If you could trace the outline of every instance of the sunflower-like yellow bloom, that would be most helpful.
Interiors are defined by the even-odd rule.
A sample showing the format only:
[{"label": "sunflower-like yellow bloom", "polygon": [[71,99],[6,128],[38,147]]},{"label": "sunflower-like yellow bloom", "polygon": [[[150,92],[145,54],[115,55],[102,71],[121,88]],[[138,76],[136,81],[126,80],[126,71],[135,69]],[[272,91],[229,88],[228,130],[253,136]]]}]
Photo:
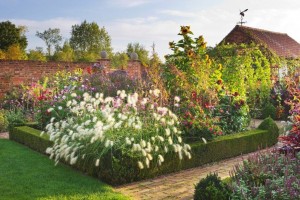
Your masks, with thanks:
[{"label": "sunflower-like yellow bloom", "polygon": [[190,30],[190,26],[181,26],[181,34],[184,35],[185,35],[191,32]]}]

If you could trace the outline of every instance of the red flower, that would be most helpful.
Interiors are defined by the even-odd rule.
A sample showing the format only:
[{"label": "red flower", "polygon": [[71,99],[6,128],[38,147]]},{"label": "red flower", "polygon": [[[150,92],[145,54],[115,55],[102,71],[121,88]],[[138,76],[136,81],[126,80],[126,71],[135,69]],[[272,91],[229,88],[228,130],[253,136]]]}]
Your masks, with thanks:
[{"label": "red flower", "polygon": [[197,98],[197,94],[194,90],[192,93],[192,98],[195,99]]},{"label": "red flower", "polygon": [[38,97],[38,100],[41,101],[45,99],[45,96],[42,95]]},{"label": "red flower", "polygon": [[219,85],[223,84],[222,83],[222,80],[218,80],[216,83]]},{"label": "red flower", "polygon": [[88,74],[92,74],[92,68],[91,67],[87,67],[86,69]]}]

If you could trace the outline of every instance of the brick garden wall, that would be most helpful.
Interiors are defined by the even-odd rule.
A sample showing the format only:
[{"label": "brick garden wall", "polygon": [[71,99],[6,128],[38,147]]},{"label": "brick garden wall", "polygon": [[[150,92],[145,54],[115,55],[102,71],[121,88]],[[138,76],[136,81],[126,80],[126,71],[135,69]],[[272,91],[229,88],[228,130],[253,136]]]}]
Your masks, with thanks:
[{"label": "brick garden wall", "polygon": [[[24,84],[35,82],[44,76],[48,76],[54,74],[58,71],[63,70],[73,71],[74,69],[79,68],[85,69],[92,66],[96,63],[86,62],[54,62],[48,61],[50,62],[34,61],[16,61],[0,60],[0,98],[14,86],[21,85],[19,84],[26,83]],[[125,70],[130,78],[142,78],[142,77],[146,69],[142,66],[140,61],[129,61],[128,66]],[[106,73],[111,73],[109,72],[115,71],[110,68],[110,60],[106,59],[102,59],[97,62],[98,66],[104,66]]]}]

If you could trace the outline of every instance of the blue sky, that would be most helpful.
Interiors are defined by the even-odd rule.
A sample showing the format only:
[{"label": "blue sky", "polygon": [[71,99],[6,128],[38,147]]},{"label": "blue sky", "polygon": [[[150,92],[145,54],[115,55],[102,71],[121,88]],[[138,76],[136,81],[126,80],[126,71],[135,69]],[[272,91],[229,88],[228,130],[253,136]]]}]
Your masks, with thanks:
[{"label": "blue sky", "polygon": [[129,42],[141,42],[149,51],[153,42],[156,44],[156,50],[161,57],[169,52],[168,47],[168,42],[179,39],[177,34],[181,25],[191,25],[192,30],[196,36],[203,35],[210,46],[214,46],[224,38],[236,24],[239,20],[239,10],[247,8],[250,10],[246,13],[245,20],[248,26],[280,32],[285,32],[299,42],[300,42],[300,0],[252,0],[250,1],[240,0],[157,0],[61,0],[0,0],[0,21],[9,20],[18,25],[23,25],[27,26],[28,30],[26,34],[29,42],[28,49],[35,49],[35,47],[45,47],[43,41],[35,36],[36,31],[43,31],[49,28],[60,28],[64,39],[70,38],[71,25],[79,24],[84,20],[90,22],[95,21],[100,27],[104,26],[108,32],[112,39],[112,46],[115,51],[124,51]]}]

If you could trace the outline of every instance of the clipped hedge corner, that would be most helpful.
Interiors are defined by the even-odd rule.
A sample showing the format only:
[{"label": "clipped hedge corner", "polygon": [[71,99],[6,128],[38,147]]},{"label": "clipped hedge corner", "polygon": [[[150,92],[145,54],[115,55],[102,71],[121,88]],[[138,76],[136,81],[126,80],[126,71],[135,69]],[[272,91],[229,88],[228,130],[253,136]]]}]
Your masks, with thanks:
[{"label": "clipped hedge corner", "polygon": [[39,152],[44,153],[48,147],[52,146],[53,144],[49,139],[48,135],[45,135],[41,136],[41,131],[35,129],[28,126],[21,126],[19,127],[15,127],[11,130],[9,132],[9,137],[10,139],[25,145]]},{"label": "clipped hedge corner", "polygon": [[[85,159],[81,159],[72,167],[74,167],[88,174],[98,178],[112,185],[119,185],[154,177],[185,169],[196,167],[209,163],[219,161],[228,158],[251,152],[271,146],[277,143],[278,132],[278,128],[275,123],[271,118],[267,118],[260,126],[260,129],[248,131],[241,133],[223,136],[211,141],[206,144],[199,142],[191,143],[192,151],[192,159],[184,159],[180,161],[178,158],[174,159],[174,156],[179,156],[173,153],[170,153],[165,156],[165,160],[162,166],[152,165],[149,169],[140,170],[137,165],[137,160],[130,158],[126,155],[123,155],[119,152],[109,153],[104,156],[98,167],[95,166],[95,158],[86,156]],[[44,154],[47,147],[52,146],[52,142],[50,142],[48,136],[40,137],[40,131],[26,126],[22,126],[13,129],[10,133],[10,138]]]}]

